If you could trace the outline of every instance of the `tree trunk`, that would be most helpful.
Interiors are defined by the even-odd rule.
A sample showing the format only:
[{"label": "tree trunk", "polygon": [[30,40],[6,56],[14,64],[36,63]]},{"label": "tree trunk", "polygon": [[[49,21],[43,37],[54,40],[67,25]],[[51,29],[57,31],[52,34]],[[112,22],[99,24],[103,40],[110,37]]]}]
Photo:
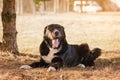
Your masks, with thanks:
[{"label": "tree trunk", "polygon": [[59,0],[54,0],[54,13],[58,13],[59,11]]},{"label": "tree trunk", "polygon": [[96,1],[103,9],[103,11],[120,11],[120,9],[115,3],[110,0],[96,0]]},{"label": "tree trunk", "polygon": [[32,14],[36,14],[36,7],[34,2],[32,1],[34,0],[30,0],[31,8],[32,10]]},{"label": "tree trunk", "polygon": [[[34,4],[33,0],[22,0],[23,4],[23,13],[34,13],[33,10],[33,4]],[[34,5],[34,7],[35,7],[35,6]]]},{"label": "tree trunk", "polygon": [[16,0],[16,13],[19,14],[23,14],[23,2],[22,1],[24,0]]},{"label": "tree trunk", "polygon": [[80,8],[82,14],[83,12],[83,0],[80,0],[80,5],[81,3]]},{"label": "tree trunk", "polygon": [[16,54],[20,53],[18,52],[17,39],[16,41],[17,36],[16,23],[16,19],[15,4],[15,0],[3,0],[3,10],[1,15],[2,17],[3,31],[3,37],[1,46],[0,46],[2,51],[5,51],[10,52]]},{"label": "tree trunk", "polygon": [[44,13],[46,10],[46,1],[45,0],[43,1],[44,5]]},{"label": "tree trunk", "polygon": [[69,0],[69,11],[75,11],[73,9],[74,5],[72,4],[74,4],[74,0]]},{"label": "tree trunk", "polygon": [[69,3],[70,5],[69,1],[70,0],[67,0],[67,12],[69,12]]}]

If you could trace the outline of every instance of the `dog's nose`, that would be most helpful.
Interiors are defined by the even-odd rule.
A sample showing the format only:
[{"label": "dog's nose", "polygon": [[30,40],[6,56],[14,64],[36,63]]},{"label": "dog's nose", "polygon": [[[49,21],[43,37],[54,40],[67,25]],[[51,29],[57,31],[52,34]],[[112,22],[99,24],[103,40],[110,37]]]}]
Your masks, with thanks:
[{"label": "dog's nose", "polygon": [[55,33],[55,36],[58,36],[59,34],[59,32],[57,30]]}]

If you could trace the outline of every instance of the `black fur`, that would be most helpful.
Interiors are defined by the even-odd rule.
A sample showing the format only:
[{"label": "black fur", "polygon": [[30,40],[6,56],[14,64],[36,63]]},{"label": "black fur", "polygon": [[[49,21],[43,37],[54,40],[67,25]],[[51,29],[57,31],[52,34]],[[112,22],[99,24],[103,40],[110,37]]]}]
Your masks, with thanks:
[{"label": "black fur", "polygon": [[58,57],[54,57],[52,60],[52,63],[49,65],[55,67],[57,69],[58,69],[63,66],[63,62],[62,58]]},{"label": "black fur", "polygon": [[40,67],[48,67],[48,63],[46,63],[42,58],[39,62],[35,62],[29,65],[33,68]]},{"label": "black fur", "polygon": [[[94,66],[94,61],[99,55],[100,57],[101,51],[101,49],[97,48],[96,48],[92,50],[90,50],[88,44],[86,43],[84,43],[80,45],[71,45],[67,43],[66,37],[63,26],[56,24],[52,24],[47,26],[46,26],[44,31],[44,35],[42,43],[40,45],[40,52],[41,56],[48,56],[47,58],[49,58],[49,56],[47,55],[53,54],[54,57],[51,60],[51,62],[48,62],[42,57],[41,58],[40,62],[37,62],[30,65],[30,66],[34,68],[37,67],[45,67],[52,66],[56,68],[56,69],[60,69],[58,68],[65,66],[70,67],[77,66],[79,64],[84,64],[86,66]],[[59,42],[57,42],[58,46],[54,48],[51,46],[53,46],[52,41],[52,40],[56,40],[56,42],[58,38]],[[59,51],[55,53],[54,54],[54,50]],[[56,34],[55,30],[59,32],[59,33]],[[56,35],[60,34],[59,35],[59,36]],[[53,53],[52,51],[53,50]]]}]

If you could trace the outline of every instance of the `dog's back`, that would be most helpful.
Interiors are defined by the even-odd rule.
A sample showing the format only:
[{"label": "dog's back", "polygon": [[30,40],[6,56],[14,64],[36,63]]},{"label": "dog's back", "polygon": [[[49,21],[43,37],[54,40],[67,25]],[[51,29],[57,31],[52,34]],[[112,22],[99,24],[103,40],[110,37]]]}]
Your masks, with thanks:
[{"label": "dog's back", "polygon": [[79,64],[79,60],[78,62],[79,58],[78,51],[77,50],[78,46],[76,45],[68,45],[68,49],[64,52],[65,53],[59,56],[61,57],[63,61],[63,65],[67,67],[71,67],[75,66]]},{"label": "dog's back", "polygon": [[100,56],[101,52],[102,51],[98,48],[96,48],[92,50],[90,50],[88,44],[84,43],[85,44],[77,45],[69,45],[68,43],[68,48],[63,54],[59,55],[62,59],[63,61],[63,65],[67,67],[72,67],[80,64],[84,64],[86,66],[94,66],[94,60],[98,57]]}]

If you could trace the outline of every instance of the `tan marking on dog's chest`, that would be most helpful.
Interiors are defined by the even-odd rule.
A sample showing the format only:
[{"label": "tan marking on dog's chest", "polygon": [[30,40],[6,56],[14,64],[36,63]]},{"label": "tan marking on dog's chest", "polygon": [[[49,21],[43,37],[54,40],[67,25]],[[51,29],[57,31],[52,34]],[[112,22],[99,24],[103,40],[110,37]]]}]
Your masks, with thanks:
[{"label": "tan marking on dog's chest", "polygon": [[51,62],[54,57],[58,57],[54,55],[56,53],[60,51],[61,50],[61,46],[59,49],[54,49],[50,48],[50,51],[48,55],[46,56],[42,56],[43,60],[45,60],[46,63],[51,63]]}]

